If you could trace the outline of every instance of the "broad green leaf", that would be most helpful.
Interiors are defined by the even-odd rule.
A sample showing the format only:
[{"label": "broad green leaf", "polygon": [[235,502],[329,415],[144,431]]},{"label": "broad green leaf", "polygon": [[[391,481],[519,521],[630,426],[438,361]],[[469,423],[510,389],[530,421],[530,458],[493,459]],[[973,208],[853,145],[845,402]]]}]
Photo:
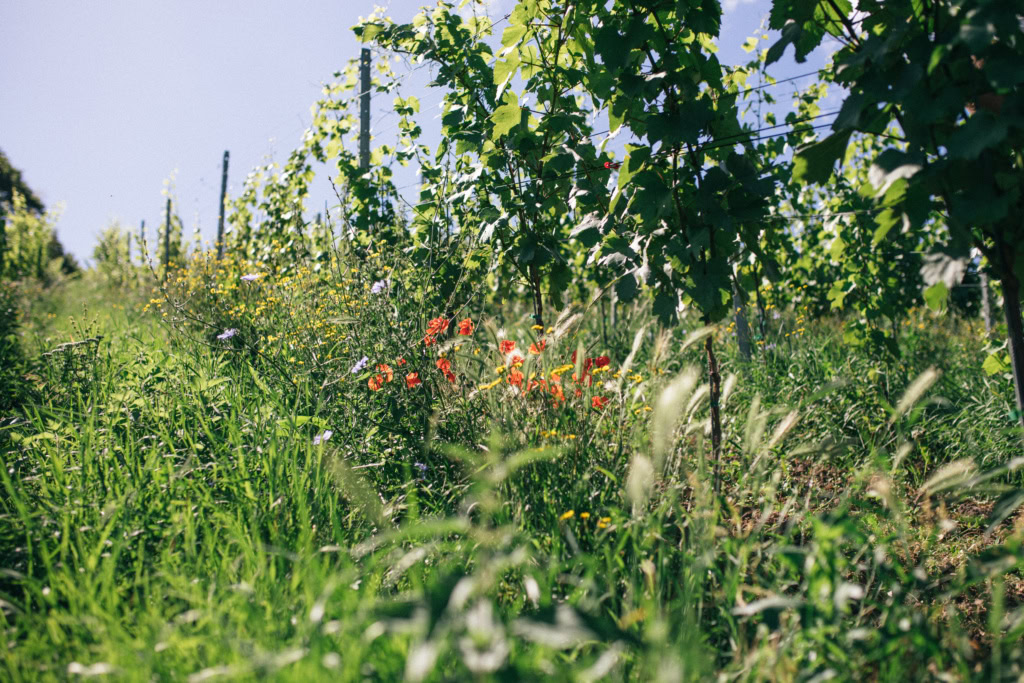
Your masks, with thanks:
[{"label": "broad green leaf", "polygon": [[1007,372],[1009,369],[1009,365],[1002,360],[1000,352],[996,351],[988,355],[983,363],[982,367],[986,374],[990,376]]},{"label": "broad green leaf", "polygon": [[510,132],[513,128],[519,124],[522,118],[522,110],[517,101],[512,99],[496,109],[490,117],[494,124],[492,138],[497,138]]},{"label": "broad green leaf", "polygon": [[933,311],[940,312],[944,310],[948,299],[949,291],[945,283],[940,281],[936,283],[924,290],[923,295],[926,303]]},{"label": "broad green leaf", "polygon": [[821,184],[826,184],[832,174],[836,161],[842,158],[846,151],[852,131],[848,130],[835,133],[821,141],[805,146],[798,150],[794,158],[793,169],[793,178],[799,182],[809,182]]}]

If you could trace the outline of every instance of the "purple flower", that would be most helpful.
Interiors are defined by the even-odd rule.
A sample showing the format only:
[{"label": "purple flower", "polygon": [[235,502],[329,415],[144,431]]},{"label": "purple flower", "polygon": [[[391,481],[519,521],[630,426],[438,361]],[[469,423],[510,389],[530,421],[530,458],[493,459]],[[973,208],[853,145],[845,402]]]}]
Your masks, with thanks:
[{"label": "purple flower", "polygon": [[777,311],[773,311],[772,316],[773,320],[777,320],[781,318],[781,314]]},{"label": "purple flower", "polygon": [[367,356],[363,356],[351,369],[351,374],[357,374],[363,370],[367,365],[369,360]]},{"label": "purple flower", "polygon": [[241,280],[245,281],[250,282],[254,281],[261,277],[261,274],[252,273],[241,276]]},{"label": "purple flower", "polygon": [[384,290],[387,286],[386,280],[381,280],[374,283],[370,291],[373,294],[378,294]]},{"label": "purple flower", "polygon": [[220,340],[226,340],[231,338],[237,334],[239,330],[232,328],[226,330],[221,334],[215,337]]},{"label": "purple flower", "polygon": [[773,342],[772,343],[765,345],[764,349],[767,351],[775,350],[777,347],[777,343]]},{"label": "purple flower", "polygon": [[333,434],[333,431],[328,429],[313,438],[313,445],[319,445],[325,443],[330,439]]},{"label": "purple flower", "polygon": [[420,471],[419,478],[423,478],[426,473],[428,468],[425,464],[418,462],[414,462],[413,465]]}]

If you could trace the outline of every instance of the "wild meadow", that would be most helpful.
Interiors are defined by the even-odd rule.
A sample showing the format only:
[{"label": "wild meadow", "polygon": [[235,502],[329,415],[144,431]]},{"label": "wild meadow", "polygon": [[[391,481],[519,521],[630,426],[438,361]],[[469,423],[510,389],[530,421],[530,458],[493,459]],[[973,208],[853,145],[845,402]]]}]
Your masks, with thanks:
[{"label": "wild meadow", "polygon": [[[476,2],[429,7],[406,24],[373,13],[354,29],[378,54],[372,92],[393,97],[396,139],[356,154],[357,66],[338,72],[313,110],[313,124],[286,162],[256,169],[228,205],[226,227],[214,245],[186,242],[170,205],[155,245],[113,227],[102,233],[87,271],[55,258],[51,219],[21,198],[4,205],[0,271],[0,653],[3,679],[452,681],[475,680],[635,681],[1020,680],[1024,677],[1024,428],[1024,331],[1021,323],[1022,29],[1009,4],[984,1],[774,3],[768,29],[780,31],[769,48],[750,38],[751,63],[728,68],[715,57],[721,14],[718,3],[523,0],[498,20]],[[442,140],[434,148],[421,141],[419,98],[401,92],[395,58],[429,66],[441,99]],[[828,36],[840,47],[811,85],[795,87],[788,113],[768,69],[793,47],[800,62]],[[312,177],[327,168],[339,203],[315,221],[305,203]],[[418,200],[408,201],[391,176],[398,164],[419,167]],[[840,111],[822,108],[830,87],[844,99]]]}]

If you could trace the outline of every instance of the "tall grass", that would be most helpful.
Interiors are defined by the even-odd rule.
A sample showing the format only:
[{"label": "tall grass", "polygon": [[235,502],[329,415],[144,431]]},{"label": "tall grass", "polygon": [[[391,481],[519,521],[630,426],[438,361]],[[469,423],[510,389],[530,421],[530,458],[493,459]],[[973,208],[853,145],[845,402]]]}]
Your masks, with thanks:
[{"label": "tall grass", "polygon": [[[468,306],[430,346],[423,340],[432,313],[407,283],[416,271],[398,260],[336,258],[331,267],[241,281],[250,266],[196,263],[147,300],[151,310],[77,314],[79,331],[65,326],[66,308],[30,324],[40,344],[33,373],[36,396],[4,422],[0,539],[4,677],[13,681],[103,675],[126,680],[292,679],[391,680],[763,680],[1016,678],[1021,674],[1022,592],[1018,437],[1006,425],[1004,392],[987,390],[971,354],[980,344],[958,323],[916,340],[900,365],[835,348],[838,332],[828,320],[743,364],[722,330],[654,330],[644,309],[628,310],[606,344],[599,321],[569,309],[550,330],[530,329],[527,311]],[[713,334],[724,349],[724,486],[715,497],[708,460],[708,392],[698,367],[700,334]],[[71,379],[48,351],[72,339],[100,339]],[[471,334],[455,333],[462,318],[473,321]],[[522,364],[500,347],[513,340]],[[610,358],[598,373],[585,359]],[[454,382],[437,365],[448,360]]]}]

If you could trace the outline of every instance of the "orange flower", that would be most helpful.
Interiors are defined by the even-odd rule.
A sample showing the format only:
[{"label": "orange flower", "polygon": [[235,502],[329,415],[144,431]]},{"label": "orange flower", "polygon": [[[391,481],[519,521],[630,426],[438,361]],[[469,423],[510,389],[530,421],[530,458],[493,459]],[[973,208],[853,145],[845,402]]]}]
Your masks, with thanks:
[{"label": "orange flower", "polygon": [[400,367],[405,365],[407,361],[403,358],[401,357],[397,359],[397,365]]},{"label": "orange flower", "polygon": [[371,377],[368,381],[368,387],[373,391],[378,391],[382,386],[384,382],[384,378],[380,375],[376,375],[375,377]]},{"label": "orange flower", "polygon": [[596,409],[601,409],[610,402],[607,397],[595,396],[592,399],[592,407]]},{"label": "orange flower", "polygon": [[583,393],[581,389],[577,388],[576,390],[575,388],[575,397],[579,398],[580,397],[581,397]]},{"label": "orange flower", "polygon": [[451,363],[448,359],[444,358],[439,358],[436,363],[436,367],[443,373],[450,373]]},{"label": "orange flower", "polygon": [[427,335],[437,335],[447,330],[450,321],[443,317],[439,317],[429,321],[427,331]]},{"label": "orange flower", "polygon": [[507,376],[507,380],[509,384],[514,386],[521,387],[524,378],[523,373],[518,370],[514,369],[509,372]]},{"label": "orange flower", "polygon": [[542,339],[535,343],[530,345],[529,352],[532,354],[539,354],[545,349],[546,345],[546,340]]},{"label": "orange flower", "polygon": [[406,383],[408,388],[411,388],[417,385],[421,384],[421,380],[419,379],[418,372],[412,372],[406,375]]},{"label": "orange flower", "polygon": [[517,353],[510,358],[510,365],[514,367],[515,366],[520,365],[524,362],[524,358]]},{"label": "orange flower", "polygon": [[428,334],[424,337],[423,341],[426,346],[430,346],[436,343],[436,341],[435,337]]},{"label": "orange flower", "polygon": [[550,386],[550,391],[554,397],[556,401],[563,401],[565,398],[561,385],[552,383]]},{"label": "orange flower", "polygon": [[459,329],[458,334],[461,335],[468,336],[472,334],[474,327],[473,323],[469,317],[459,322]]},{"label": "orange flower", "polygon": [[515,341],[508,340],[504,340],[499,343],[499,350],[502,355],[506,355],[515,349]]},{"label": "orange flower", "polygon": [[452,372],[448,371],[445,372],[445,377],[450,383],[454,384],[456,380],[456,376]]},{"label": "orange flower", "polygon": [[385,381],[388,382],[392,381],[393,377],[393,371],[391,367],[386,364],[378,364],[377,367],[378,372],[383,373],[386,378]]}]

